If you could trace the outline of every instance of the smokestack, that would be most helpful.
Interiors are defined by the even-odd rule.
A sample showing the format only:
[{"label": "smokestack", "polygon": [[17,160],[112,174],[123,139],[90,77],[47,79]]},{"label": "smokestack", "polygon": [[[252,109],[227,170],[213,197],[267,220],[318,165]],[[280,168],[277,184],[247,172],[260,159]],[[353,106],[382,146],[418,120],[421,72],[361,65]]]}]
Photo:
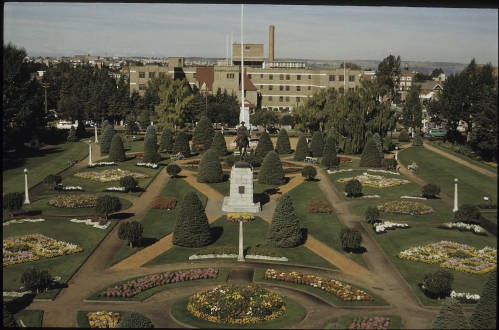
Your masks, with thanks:
[{"label": "smokestack", "polygon": [[270,63],[274,62],[274,35],[275,27],[274,25],[270,25],[269,28],[269,61]]}]

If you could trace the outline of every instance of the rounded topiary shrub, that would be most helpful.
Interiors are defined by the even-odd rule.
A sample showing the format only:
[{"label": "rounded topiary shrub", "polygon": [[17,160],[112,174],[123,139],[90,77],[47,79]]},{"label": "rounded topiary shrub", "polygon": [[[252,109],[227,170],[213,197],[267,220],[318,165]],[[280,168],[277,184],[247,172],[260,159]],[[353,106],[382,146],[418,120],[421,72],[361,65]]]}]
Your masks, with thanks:
[{"label": "rounded topiary shrub", "polygon": [[96,207],[95,205],[96,213],[105,215],[106,220],[108,218],[109,214],[119,211],[121,209],[122,205],[118,197],[107,195],[102,195],[104,196],[99,196],[96,201]]},{"label": "rounded topiary shrub", "polygon": [[160,151],[171,153],[173,149],[173,135],[169,127],[164,127],[162,134],[160,138]]},{"label": "rounded topiary shrub", "polygon": [[308,180],[312,180],[317,175],[317,171],[315,167],[310,165],[307,165],[302,169],[301,174],[304,177]]},{"label": "rounded topiary shrub", "polygon": [[125,152],[123,142],[121,137],[119,134],[115,134],[112,139],[109,154],[109,161],[117,162],[121,162],[125,161],[126,157],[125,156]]},{"label": "rounded topiary shrub", "polygon": [[467,222],[474,222],[478,221],[481,217],[481,214],[479,209],[477,206],[469,204],[463,204],[454,214],[454,218],[456,221]]},{"label": "rounded topiary shrub", "polygon": [[224,176],[219,158],[219,155],[217,151],[213,149],[208,149],[203,155],[200,161],[199,165],[199,169],[197,179],[198,182],[209,183],[214,183],[223,182]]},{"label": "rounded topiary shrub", "polygon": [[138,181],[132,176],[126,176],[120,179],[120,186],[125,188],[128,191],[133,191],[137,188],[138,184]]},{"label": "rounded topiary shrub", "polygon": [[449,296],[452,290],[452,283],[454,279],[453,275],[449,271],[443,270],[437,270],[437,271],[430,273],[425,274],[423,282],[422,287],[426,295],[432,298],[444,298]]},{"label": "rounded topiary shrub", "polygon": [[372,224],[373,224],[379,221],[380,217],[380,212],[378,208],[369,206],[367,208],[365,212],[365,219],[367,223]]},{"label": "rounded topiary shrub", "polygon": [[12,213],[14,211],[18,210],[22,207],[23,203],[23,194],[22,194],[18,192],[14,192],[12,193],[8,193],[3,196],[3,209],[7,210]]},{"label": "rounded topiary shrub", "polygon": [[144,139],[144,150],[143,161],[145,162],[156,163],[160,161],[161,157],[157,150],[158,150],[156,130],[154,126],[150,125],[147,129]]},{"label": "rounded topiary shrub", "polygon": [[402,129],[400,133],[399,132],[399,136],[398,138],[399,142],[409,142],[409,135],[406,129]]},{"label": "rounded topiary shrub", "polygon": [[281,129],[278,134],[275,151],[280,154],[287,154],[291,153],[291,147],[289,137],[286,130],[285,129]]},{"label": "rounded topiary shrub", "polygon": [[270,246],[284,248],[294,247],[300,244],[302,240],[302,235],[300,225],[300,220],[296,213],[291,196],[284,194],[277,202],[276,208],[274,212],[267,236],[267,241]]},{"label": "rounded topiary shrub", "polygon": [[347,197],[357,197],[362,196],[362,185],[359,180],[355,179],[351,179],[353,180],[349,180],[345,185],[345,191],[347,195]]},{"label": "rounded topiary shrub", "polygon": [[212,239],[210,229],[204,207],[199,199],[198,195],[194,192],[191,191],[186,193],[180,206],[179,212],[177,214],[176,223],[173,235],[173,244],[176,245],[186,247],[200,247],[210,244]]},{"label": "rounded topiary shrub", "polygon": [[284,183],[284,171],[278,154],[274,151],[269,151],[265,157],[260,168],[258,176],[258,182],[260,183],[272,185],[280,185]]},{"label": "rounded topiary shrub", "polygon": [[382,159],[380,155],[379,150],[376,145],[376,142],[371,137],[367,142],[362,153],[360,162],[360,166],[363,167],[374,167],[376,168],[381,167]]},{"label": "rounded topiary shrub", "polygon": [[180,152],[181,153],[186,157],[189,157],[190,155],[189,137],[188,137],[187,133],[183,132],[184,131],[179,131],[176,136],[173,149],[173,153],[176,154]]},{"label": "rounded topiary shrub", "polygon": [[397,169],[397,160],[396,160],[393,158],[383,158],[381,163],[384,170],[391,171],[396,171]]},{"label": "rounded topiary shrub", "polygon": [[101,155],[105,155],[109,153],[112,140],[113,137],[116,133],[113,126],[109,124],[105,126],[100,142],[100,147]]},{"label": "rounded topiary shrub", "polygon": [[339,165],[339,160],[337,156],[336,148],[336,144],[334,139],[332,136],[328,136],[325,143],[324,147],[323,154],[321,161],[321,165],[326,167],[327,168],[335,167]]},{"label": "rounded topiary shrub", "polygon": [[412,146],[417,147],[422,147],[423,145],[423,141],[421,136],[420,133],[416,133],[414,138],[412,142]]},{"label": "rounded topiary shrub", "polygon": [[214,134],[215,132],[213,128],[212,124],[209,119],[204,115],[199,121],[195,127],[192,139],[192,151],[203,151],[209,149],[212,143]]},{"label": "rounded topiary shrub", "polygon": [[341,245],[344,250],[348,252],[354,251],[360,248],[362,239],[360,232],[358,230],[344,227],[340,231],[339,235]]},{"label": "rounded topiary shrub", "polygon": [[270,151],[274,150],[274,147],[272,142],[268,133],[264,131],[259,137],[259,140],[254,152],[254,161],[259,164],[261,164],[264,158],[268,153]]},{"label": "rounded topiary shrub", "polygon": [[71,127],[68,133],[67,142],[77,142],[78,140],[78,138],[74,126],[71,126]]},{"label": "rounded topiary shrub", "polygon": [[166,167],[166,171],[170,177],[176,177],[181,171],[181,167],[173,162]]},{"label": "rounded topiary shrub", "polygon": [[306,137],[302,135],[298,139],[296,149],[294,156],[294,160],[299,161],[303,161],[308,155],[309,157],[309,152],[308,145]]},{"label": "rounded topiary shrub", "polygon": [[435,198],[440,192],[440,187],[437,185],[431,183],[426,185],[422,188],[422,196],[426,198]]},{"label": "rounded topiary shrub", "polygon": [[47,184],[52,185],[58,184],[62,182],[62,177],[59,175],[49,174],[43,179],[43,183]]},{"label": "rounded topiary shrub", "polygon": [[220,131],[216,131],[218,132],[215,132],[211,146],[211,149],[213,149],[217,151],[220,157],[221,156],[225,156],[228,152],[226,143],[225,139],[223,135]]},{"label": "rounded topiary shrub", "polygon": [[317,131],[313,133],[310,149],[311,152],[313,157],[321,157],[323,154],[324,144],[324,140],[321,132]]}]

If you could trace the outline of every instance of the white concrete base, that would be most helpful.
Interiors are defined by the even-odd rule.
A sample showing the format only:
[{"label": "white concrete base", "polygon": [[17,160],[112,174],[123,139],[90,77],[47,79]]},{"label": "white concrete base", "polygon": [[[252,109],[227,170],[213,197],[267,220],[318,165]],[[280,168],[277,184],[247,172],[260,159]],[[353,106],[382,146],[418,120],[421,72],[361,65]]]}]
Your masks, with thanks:
[{"label": "white concrete base", "polygon": [[236,212],[255,213],[259,213],[260,211],[260,203],[243,204],[239,203],[237,199],[235,200],[230,198],[230,196],[225,196],[224,199],[222,207],[222,211],[227,212]]}]

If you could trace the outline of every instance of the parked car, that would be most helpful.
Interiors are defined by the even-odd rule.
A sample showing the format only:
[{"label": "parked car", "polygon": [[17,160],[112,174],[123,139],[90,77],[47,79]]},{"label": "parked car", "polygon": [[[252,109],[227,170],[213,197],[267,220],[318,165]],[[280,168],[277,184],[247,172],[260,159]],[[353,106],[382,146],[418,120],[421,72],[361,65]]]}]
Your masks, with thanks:
[{"label": "parked car", "polygon": [[279,129],[273,126],[270,126],[266,128],[267,133],[271,134],[275,134],[279,133]]}]

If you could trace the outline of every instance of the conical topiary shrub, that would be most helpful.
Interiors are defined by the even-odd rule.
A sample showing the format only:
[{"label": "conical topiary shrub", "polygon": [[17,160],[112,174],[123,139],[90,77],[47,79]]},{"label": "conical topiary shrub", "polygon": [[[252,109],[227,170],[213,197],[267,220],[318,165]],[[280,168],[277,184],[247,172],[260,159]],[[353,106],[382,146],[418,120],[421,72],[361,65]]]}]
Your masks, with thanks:
[{"label": "conical topiary shrub", "polygon": [[151,125],[147,127],[146,133],[144,139],[144,150],[143,161],[145,162],[156,163],[160,161],[161,157],[157,151],[158,147],[157,143],[157,139],[156,130],[154,126]]},{"label": "conical topiary shrub", "polygon": [[470,319],[471,329],[496,329],[496,320],[497,298],[497,269],[493,269],[489,274],[486,282],[482,290],[480,297],[480,299],[475,307]]},{"label": "conical topiary shrub", "polygon": [[294,160],[299,161],[303,161],[309,154],[308,146],[306,137],[302,135],[303,136],[300,136],[297,142],[297,144],[294,156]]},{"label": "conical topiary shrub", "polygon": [[109,154],[109,161],[118,162],[122,162],[126,160],[125,153],[123,143],[121,136],[119,134],[115,134],[112,139]]},{"label": "conical topiary shrub", "polygon": [[337,156],[336,149],[336,144],[334,139],[332,136],[328,136],[325,143],[324,147],[323,154],[321,161],[321,165],[324,166],[329,169],[329,168],[340,165],[339,164],[339,160]]},{"label": "conical topiary shrub", "polygon": [[420,132],[416,132],[414,138],[412,142],[412,146],[418,147],[422,147],[423,145],[423,141]]},{"label": "conical topiary shrub", "polygon": [[190,155],[189,137],[188,136],[185,132],[181,131],[180,130],[176,136],[173,149],[173,153],[176,154],[180,152],[186,157],[189,157]]},{"label": "conical topiary shrub", "polygon": [[323,152],[324,147],[324,143],[322,133],[318,131],[317,131],[313,133],[310,150],[312,154],[313,157],[321,157]]},{"label": "conical topiary shrub", "polygon": [[100,147],[101,155],[104,155],[109,153],[110,147],[114,134],[116,133],[113,126],[109,124],[105,127],[105,128],[100,141]]},{"label": "conical topiary shrub", "polygon": [[383,150],[383,145],[381,137],[379,134],[380,133],[375,133],[372,135],[372,139],[373,139],[375,143],[379,153],[380,153],[380,157],[382,158],[384,157]]},{"label": "conical topiary shrub", "polygon": [[213,149],[217,151],[220,157],[221,156],[225,156],[228,152],[226,142],[224,137],[222,133],[218,131],[216,132],[215,132],[211,146],[211,149]]},{"label": "conical topiary shrub", "polygon": [[274,150],[273,144],[268,133],[264,131],[259,137],[259,140],[254,153],[254,158],[255,162],[260,164],[263,160],[263,159],[267,154],[270,151]]},{"label": "conical topiary shrub", "polygon": [[169,127],[164,127],[160,140],[160,151],[164,151],[170,153],[172,152],[173,148],[173,135]]},{"label": "conical topiary shrub", "polygon": [[300,220],[296,213],[291,197],[287,194],[284,194],[278,201],[272,219],[267,236],[267,242],[270,246],[284,248],[294,247],[300,244],[302,240],[302,236],[300,226]]},{"label": "conical topiary shrub", "polygon": [[101,125],[101,134],[99,136],[99,141],[101,141],[102,140],[105,129],[108,125],[110,125],[109,121],[108,120],[104,120]]},{"label": "conical topiary shrub", "polygon": [[209,149],[212,143],[214,134],[214,130],[210,121],[206,116],[202,116],[194,130],[192,141],[192,151],[203,151]]},{"label": "conical topiary shrub", "polygon": [[68,133],[67,142],[77,142],[78,140],[78,138],[74,126],[71,126],[69,131]]},{"label": "conical topiary shrub", "polygon": [[400,133],[399,134],[398,141],[401,142],[409,142],[409,135],[406,129],[402,129]]},{"label": "conical topiary shrub", "polygon": [[284,173],[280,159],[278,154],[274,151],[269,151],[265,157],[260,168],[258,176],[258,182],[260,183],[272,185],[279,185],[284,183]]},{"label": "conical topiary shrub", "polygon": [[360,166],[363,167],[381,167],[382,163],[382,157],[381,157],[378,149],[375,142],[371,137],[367,142],[361,155]]},{"label": "conical topiary shrub", "polygon": [[195,192],[191,191],[186,193],[180,206],[180,209],[177,215],[175,228],[173,234],[173,244],[176,245],[186,247],[201,247],[211,243],[211,234],[207,216],[206,215],[205,210],[198,196]]},{"label": "conical topiary shrub", "polygon": [[[438,314],[437,315],[432,324],[432,329],[470,329],[468,320],[464,314],[462,308],[456,298],[447,298],[443,303]],[[495,324],[493,328],[495,330]]]},{"label": "conical topiary shrub", "polygon": [[289,137],[286,130],[282,128],[279,132],[277,139],[275,151],[280,154],[287,154],[291,153],[291,147]]},{"label": "conical topiary shrub", "polygon": [[212,149],[208,149],[203,155],[199,164],[199,167],[197,179],[198,182],[209,183],[215,183],[222,182],[224,177],[221,164],[220,164],[218,151]]}]

